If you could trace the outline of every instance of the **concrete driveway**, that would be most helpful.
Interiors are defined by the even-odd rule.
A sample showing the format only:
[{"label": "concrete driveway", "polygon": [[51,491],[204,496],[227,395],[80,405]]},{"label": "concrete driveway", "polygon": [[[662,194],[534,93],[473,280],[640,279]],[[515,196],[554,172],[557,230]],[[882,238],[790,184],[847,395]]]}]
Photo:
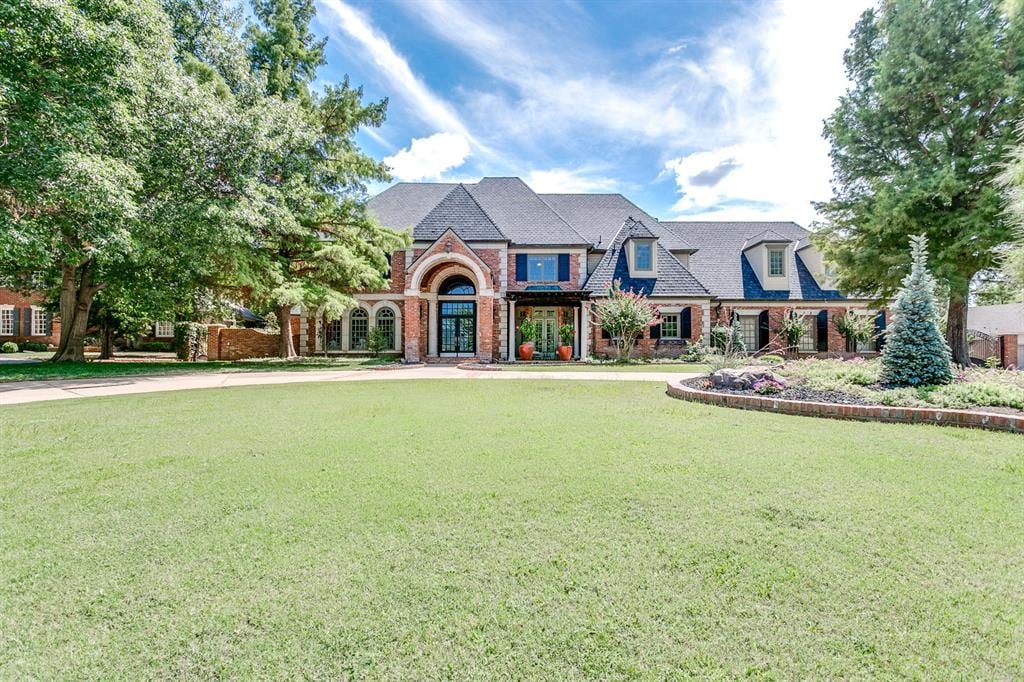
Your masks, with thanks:
[{"label": "concrete driveway", "polygon": [[78,398],[137,394],[167,391],[245,386],[322,382],[360,381],[445,380],[560,380],[583,381],[643,381],[664,382],[700,376],[696,373],[662,372],[617,372],[613,371],[563,372],[556,371],[532,372],[463,370],[452,366],[429,366],[404,369],[378,370],[304,371],[276,371],[180,374],[161,376],[134,376],[86,379],[0,383],[0,405],[4,405]]}]

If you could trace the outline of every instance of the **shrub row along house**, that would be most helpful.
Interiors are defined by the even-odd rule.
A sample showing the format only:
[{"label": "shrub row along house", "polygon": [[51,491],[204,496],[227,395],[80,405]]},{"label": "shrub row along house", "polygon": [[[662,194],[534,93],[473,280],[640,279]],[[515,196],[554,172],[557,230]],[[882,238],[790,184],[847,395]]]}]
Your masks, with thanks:
[{"label": "shrub row along house", "polygon": [[[806,330],[797,350],[811,354],[846,352],[847,342],[836,329],[835,319],[852,310],[865,314],[874,306],[871,300],[847,298],[832,287],[821,256],[802,227],[789,222],[666,222],[657,220],[620,194],[537,194],[519,178],[485,178],[477,183],[398,183],[371,199],[370,210],[385,227],[412,232],[413,245],[392,255],[389,290],[357,294],[358,307],[331,321],[315,310],[298,311],[297,338],[299,353],[366,353],[372,329],[386,347],[409,362],[472,358],[484,361],[515,360],[521,322],[528,317],[538,324],[534,358],[554,359],[561,325],[574,327],[573,357],[604,356],[612,352],[610,338],[593,324],[592,306],[616,280],[623,290],[646,294],[659,308],[662,323],[646,330],[634,353],[647,356],[675,356],[707,334],[712,325],[738,322],[747,350],[778,349],[785,345],[775,329],[786,314],[802,316]],[[885,313],[872,311],[879,329],[884,329]],[[875,352],[875,344],[864,344],[856,351]]]}]

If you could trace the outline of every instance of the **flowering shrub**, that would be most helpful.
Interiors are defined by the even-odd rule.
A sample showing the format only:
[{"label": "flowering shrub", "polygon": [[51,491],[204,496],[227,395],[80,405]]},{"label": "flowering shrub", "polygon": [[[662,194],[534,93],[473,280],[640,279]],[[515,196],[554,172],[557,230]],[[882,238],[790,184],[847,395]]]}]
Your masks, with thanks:
[{"label": "flowering shrub", "polygon": [[769,395],[779,393],[783,391],[785,387],[782,383],[774,379],[768,378],[763,378],[758,380],[753,384],[752,389],[757,393],[763,395]]},{"label": "flowering shrub", "polygon": [[657,309],[644,294],[622,291],[618,280],[607,290],[607,297],[596,302],[593,307],[594,324],[610,334],[616,349],[618,361],[628,360],[637,339],[643,332],[645,328],[660,324],[661,320]]}]

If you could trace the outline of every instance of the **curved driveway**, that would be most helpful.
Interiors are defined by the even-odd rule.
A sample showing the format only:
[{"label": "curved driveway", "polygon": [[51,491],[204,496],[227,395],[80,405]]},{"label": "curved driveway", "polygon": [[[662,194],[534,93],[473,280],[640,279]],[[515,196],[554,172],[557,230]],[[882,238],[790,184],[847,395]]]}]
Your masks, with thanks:
[{"label": "curved driveway", "polygon": [[500,380],[651,381],[664,382],[695,377],[699,374],[673,372],[557,371],[492,371],[464,370],[451,366],[428,366],[405,369],[385,370],[273,371],[182,374],[158,376],[131,376],[88,379],[36,381],[0,383],[0,405],[101,396],[125,395],[177,390],[317,382],[354,381],[381,381],[429,379],[476,380]]}]

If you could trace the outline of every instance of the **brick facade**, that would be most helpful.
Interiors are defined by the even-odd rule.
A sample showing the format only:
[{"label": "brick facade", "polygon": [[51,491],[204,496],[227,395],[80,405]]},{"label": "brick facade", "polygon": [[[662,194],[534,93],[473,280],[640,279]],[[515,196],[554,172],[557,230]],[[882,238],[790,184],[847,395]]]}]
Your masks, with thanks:
[{"label": "brick facade", "polygon": [[844,306],[836,306],[831,302],[815,308],[812,303],[798,306],[790,305],[766,305],[759,308],[754,304],[715,305],[711,309],[711,325],[727,325],[731,322],[734,311],[742,314],[767,311],[769,324],[769,341],[767,347],[758,350],[775,354],[785,352],[785,343],[777,331],[785,315],[791,310],[807,316],[809,324],[817,324],[813,317],[822,311],[826,311],[828,316],[828,336],[827,351],[799,351],[800,357],[834,357],[854,355],[873,355],[873,352],[861,352],[855,353],[847,351],[846,339],[840,334],[835,325],[836,318],[847,313],[851,308]]},{"label": "brick facade", "polygon": [[[687,346],[698,342],[704,333],[703,326],[703,305],[695,304],[684,306],[667,304],[662,307],[675,311],[681,308],[690,310],[691,333],[688,337],[676,339],[652,339],[649,328],[644,330],[642,337],[638,339],[631,356],[635,358],[676,358],[684,352]],[[591,354],[600,358],[607,358],[614,357],[616,352],[612,340],[603,338],[601,329],[594,325],[591,331]]]},{"label": "brick facade", "polygon": [[0,343],[12,341],[19,344],[27,342],[43,343],[54,346],[59,342],[60,332],[60,321],[56,316],[48,312],[45,331],[50,333],[38,334],[33,334],[31,322],[32,317],[32,306],[42,307],[44,301],[41,294],[32,294],[27,296],[10,289],[0,288],[0,309],[14,310],[15,324],[14,334],[0,334]]}]

